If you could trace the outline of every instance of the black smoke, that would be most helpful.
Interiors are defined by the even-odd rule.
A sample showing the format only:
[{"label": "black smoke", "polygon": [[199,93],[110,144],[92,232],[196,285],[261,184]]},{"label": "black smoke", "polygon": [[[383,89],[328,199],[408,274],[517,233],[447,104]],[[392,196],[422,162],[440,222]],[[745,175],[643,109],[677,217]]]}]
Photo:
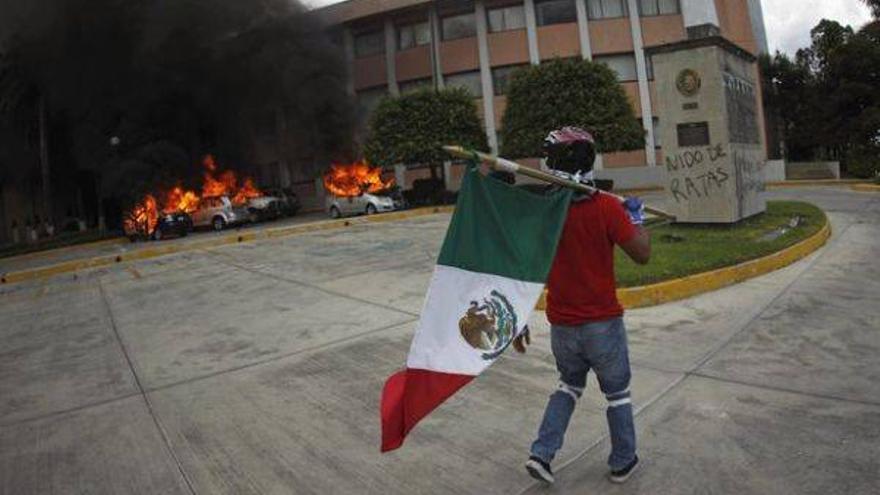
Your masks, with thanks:
[{"label": "black smoke", "polygon": [[[53,133],[64,135],[52,137],[52,175],[69,173],[71,169],[87,170],[99,177],[105,191],[131,197],[173,181],[196,181],[200,173],[195,165],[204,153],[214,153],[226,166],[252,165],[256,158],[255,143],[269,141],[290,163],[320,163],[350,152],[354,109],[346,90],[346,69],[340,47],[331,41],[324,26],[299,3],[285,0],[4,0],[0,2],[0,51],[7,74],[29,90],[12,96],[14,108],[34,108],[38,99],[45,99]],[[276,131],[265,132],[269,121]]]}]

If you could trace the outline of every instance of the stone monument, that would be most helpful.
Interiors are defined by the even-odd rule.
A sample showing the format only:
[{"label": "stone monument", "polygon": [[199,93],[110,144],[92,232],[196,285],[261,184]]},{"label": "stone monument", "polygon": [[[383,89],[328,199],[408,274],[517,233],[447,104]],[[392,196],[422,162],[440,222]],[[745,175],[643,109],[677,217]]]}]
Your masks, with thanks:
[{"label": "stone monument", "polygon": [[759,85],[754,56],[719,35],[716,27],[709,24],[688,29],[690,40],[651,48],[655,81],[658,113],[663,116],[659,126],[665,158],[662,165],[666,172],[667,209],[682,223],[733,223],[766,210],[765,188],[763,168],[766,162],[759,108]]}]

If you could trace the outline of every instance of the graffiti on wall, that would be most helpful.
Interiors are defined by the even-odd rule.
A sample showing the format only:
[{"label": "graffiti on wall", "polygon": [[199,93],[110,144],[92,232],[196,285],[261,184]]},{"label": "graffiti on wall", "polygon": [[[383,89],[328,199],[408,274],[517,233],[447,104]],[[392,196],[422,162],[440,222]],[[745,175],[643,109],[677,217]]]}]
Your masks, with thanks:
[{"label": "graffiti on wall", "polygon": [[702,148],[683,151],[675,155],[666,157],[666,167],[670,175],[676,175],[670,179],[669,190],[677,203],[687,202],[695,198],[704,198],[711,197],[723,191],[726,183],[730,180],[730,175],[724,166],[724,159],[729,156],[723,143]]}]

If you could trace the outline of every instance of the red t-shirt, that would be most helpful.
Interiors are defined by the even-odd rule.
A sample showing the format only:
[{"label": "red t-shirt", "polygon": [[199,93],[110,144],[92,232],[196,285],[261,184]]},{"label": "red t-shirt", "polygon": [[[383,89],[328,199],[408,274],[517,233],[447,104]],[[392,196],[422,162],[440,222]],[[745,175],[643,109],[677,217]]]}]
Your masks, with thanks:
[{"label": "red t-shirt", "polygon": [[614,246],[627,242],[636,235],[636,230],[618,199],[605,194],[597,194],[593,198],[571,203],[550,273],[548,285],[547,316],[551,324],[575,326],[588,322],[601,321],[623,316],[623,309],[617,300],[614,270]]}]

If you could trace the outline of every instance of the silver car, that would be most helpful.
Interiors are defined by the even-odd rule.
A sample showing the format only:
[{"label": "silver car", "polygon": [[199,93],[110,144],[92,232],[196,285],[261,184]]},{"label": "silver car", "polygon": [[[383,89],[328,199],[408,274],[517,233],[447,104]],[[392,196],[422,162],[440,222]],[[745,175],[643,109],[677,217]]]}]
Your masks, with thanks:
[{"label": "silver car", "polygon": [[234,206],[227,196],[217,196],[213,197],[204,197],[200,202],[198,210],[192,213],[192,221],[194,227],[198,227],[209,226],[218,231],[223,229],[230,225],[235,225],[245,223],[250,221],[250,216],[246,207],[242,206]]},{"label": "silver car", "polygon": [[349,196],[345,197],[332,195],[328,195],[326,201],[326,207],[329,214],[332,218],[361,214],[373,214],[383,212],[393,211],[403,206],[389,196],[364,193],[358,196]]}]

